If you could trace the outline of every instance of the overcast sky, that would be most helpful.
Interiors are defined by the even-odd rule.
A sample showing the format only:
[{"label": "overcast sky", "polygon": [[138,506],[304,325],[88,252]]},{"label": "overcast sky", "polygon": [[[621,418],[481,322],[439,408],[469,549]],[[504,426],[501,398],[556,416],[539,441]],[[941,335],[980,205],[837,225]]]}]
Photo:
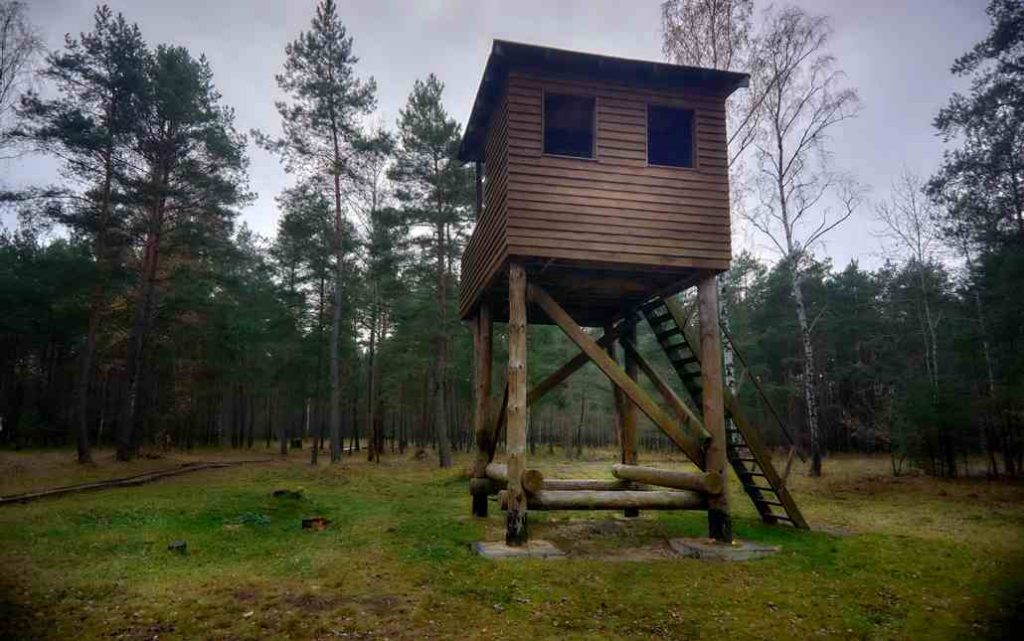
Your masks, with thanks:
[{"label": "overcast sky", "polygon": [[[433,72],[446,84],[445,103],[450,113],[462,123],[467,119],[492,39],[499,38],[624,57],[661,60],[659,2],[632,0],[393,0],[339,1],[341,17],[355,41],[359,75],[377,79],[380,119],[391,127],[415,80]],[[860,117],[839,125],[832,142],[837,166],[850,172],[871,190],[871,198],[885,198],[893,176],[904,166],[924,176],[936,168],[943,147],[931,126],[931,120],[953,90],[964,88],[964,82],[949,75],[951,62],[986,34],[988,26],[984,0],[798,0],[810,12],[831,16],[835,34],[831,49],[864,103]],[[225,103],[235,108],[238,128],[279,132],[279,119],[272,103],[281,96],[272,77],[282,68],[285,45],[310,24],[315,0],[138,0],[109,2],[113,9],[138,23],[148,44],[176,43],[208,56]],[[292,181],[273,156],[251,147],[251,186],[259,198],[243,212],[242,219],[264,236],[274,236],[278,216],[273,198]],[[40,28],[50,49],[62,45],[64,34],[89,30],[96,3],[78,0],[27,0],[31,20]],[[833,233],[817,253],[831,255],[839,268],[855,257],[868,267],[880,262],[877,240],[872,236],[870,208],[864,207],[858,216]],[[0,163],[3,182],[16,185],[49,182],[57,176],[55,163],[38,157]],[[753,238],[738,238],[736,246],[764,250]]]}]

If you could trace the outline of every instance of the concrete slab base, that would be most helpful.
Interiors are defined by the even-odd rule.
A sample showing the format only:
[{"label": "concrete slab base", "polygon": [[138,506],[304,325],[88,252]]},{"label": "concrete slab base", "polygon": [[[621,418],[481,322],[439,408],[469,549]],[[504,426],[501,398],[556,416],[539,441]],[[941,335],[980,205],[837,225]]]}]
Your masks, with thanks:
[{"label": "concrete slab base", "polygon": [[549,541],[533,539],[523,546],[510,546],[503,542],[498,541],[492,542],[475,542],[471,546],[475,552],[485,558],[498,560],[516,558],[564,558],[566,554]]},{"label": "concrete slab base", "polygon": [[781,550],[781,546],[772,546],[737,540],[730,544],[723,544],[707,538],[677,538],[669,540],[669,546],[677,555],[708,560],[725,561],[745,561],[757,559],[773,555]]}]

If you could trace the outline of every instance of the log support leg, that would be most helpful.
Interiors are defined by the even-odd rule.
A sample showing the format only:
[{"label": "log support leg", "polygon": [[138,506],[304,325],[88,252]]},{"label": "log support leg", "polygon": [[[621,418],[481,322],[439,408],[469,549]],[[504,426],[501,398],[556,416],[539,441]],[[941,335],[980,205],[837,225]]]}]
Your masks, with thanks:
[{"label": "log support leg", "polygon": [[506,543],[511,546],[523,545],[528,541],[527,522],[527,499],[522,483],[522,475],[525,469],[527,417],[527,302],[526,298],[527,286],[525,270],[521,264],[514,262],[510,264],[509,280],[508,363],[508,394],[506,428],[506,440],[508,456],[508,483]]},{"label": "log support leg", "polygon": [[[490,308],[486,301],[480,304],[478,314],[471,323],[474,351],[474,425],[477,447],[477,453],[473,473],[473,479],[486,479],[485,469],[493,456],[494,448],[491,441],[496,435],[492,435],[488,425],[491,384],[492,342],[492,324]],[[471,484],[472,502],[472,515],[478,517],[488,517],[488,483],[476,482]]]},{"label": "log support leg", "polygon": [[[637,407],[623,393],[616,388],[617,395],[621,400],[621,412],[620,416],[621,426],[621,463],[627,465],[637,465]],[[633,345],[636,341],[636,327],[632,314],[627,314],[622,333],[622,341]],[[625,350],[624,357],[626,375],[635,382],[638,377],[637,362],[630,350]],[[624,511],[624,517],[639,517],[639,507],[627,507]]]},{"label": "log support leg", "polygon": [[722,353],[719,324],[718,293],[715,274],[708,274],[702,277],[698,285],[698,308],[700,328],[700,352],[703,416],[704,427],[711,437],[705,456],[706,472],[720,475],[722,483],[721,493],[708,496],[708,511],[709,537],[721,542],[732,542],[732,525],[726,488],[728,462],[725,425],[722,365]]}]

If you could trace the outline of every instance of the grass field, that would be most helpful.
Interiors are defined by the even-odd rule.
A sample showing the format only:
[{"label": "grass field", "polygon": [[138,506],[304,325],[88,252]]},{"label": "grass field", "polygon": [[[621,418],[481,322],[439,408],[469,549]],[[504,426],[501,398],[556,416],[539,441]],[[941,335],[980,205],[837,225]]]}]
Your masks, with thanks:
[{"label": "grass field", "polygon": [[[288,460],[197,472],[138,487],[95,492],[0,507],[0,639],[721,639],[1011,639],[1024,628],[1024,486],[975,480],[943,481],[916,476],[892,478],[885,459],[830,459],[823,479],[813,480],[795,472],[790,484],[810,523],[823,531],[802,532],[760,525],[742,494],[733,495],[739,537],[783,546],[780,555],[754,562],[725,564],[668,557],[663,551],[666,537],[703,534],[702,513],[651,513],[630,521],[608,513],[535,513],[530,516],[533,536],[550,539],[569,552],[568,560],[492,562],[475,556],[468,545],[475,540],[500,538],[504,517],[495,508],[487,521],[471,519],[464,458],[452,471],[438,471],[432,462],[395,457],[376,466],[350,456],[343,465],[310,467],[305,450]],[[0,495],[174,467],[185,461],[263,457],[270,453],[212,451],[120,465],[100,451],[96,467],[79,467],[68,452],[0,453]],[[610,455],[589,462],[530,458],[552,476],[608,477]],[[300,517],[321,514],[333,522],[322,532],[300,530]],[[304,499],[272,498],[275,488],[303,488]],[[169,541],[187,540],[187,556],[167,551]]]}]

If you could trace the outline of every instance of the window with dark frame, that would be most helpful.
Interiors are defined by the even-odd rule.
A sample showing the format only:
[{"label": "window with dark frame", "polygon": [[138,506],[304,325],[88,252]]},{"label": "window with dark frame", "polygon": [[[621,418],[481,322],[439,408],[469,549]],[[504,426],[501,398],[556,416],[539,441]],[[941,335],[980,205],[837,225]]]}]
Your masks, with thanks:
[{"label": "window with dark frame", "polygon": [[693,126],[694,115],[692,110],[674,107],[655,105],[648,105],[647,114],[647,152],[649,165],[692,168],[694,159]]},{"label": "window with dark frame", "polygon": [[595,98],[591,97],[547,93],[544,97],[544,145],[543,150],[545,154],[587,158],[594,158]]}]

